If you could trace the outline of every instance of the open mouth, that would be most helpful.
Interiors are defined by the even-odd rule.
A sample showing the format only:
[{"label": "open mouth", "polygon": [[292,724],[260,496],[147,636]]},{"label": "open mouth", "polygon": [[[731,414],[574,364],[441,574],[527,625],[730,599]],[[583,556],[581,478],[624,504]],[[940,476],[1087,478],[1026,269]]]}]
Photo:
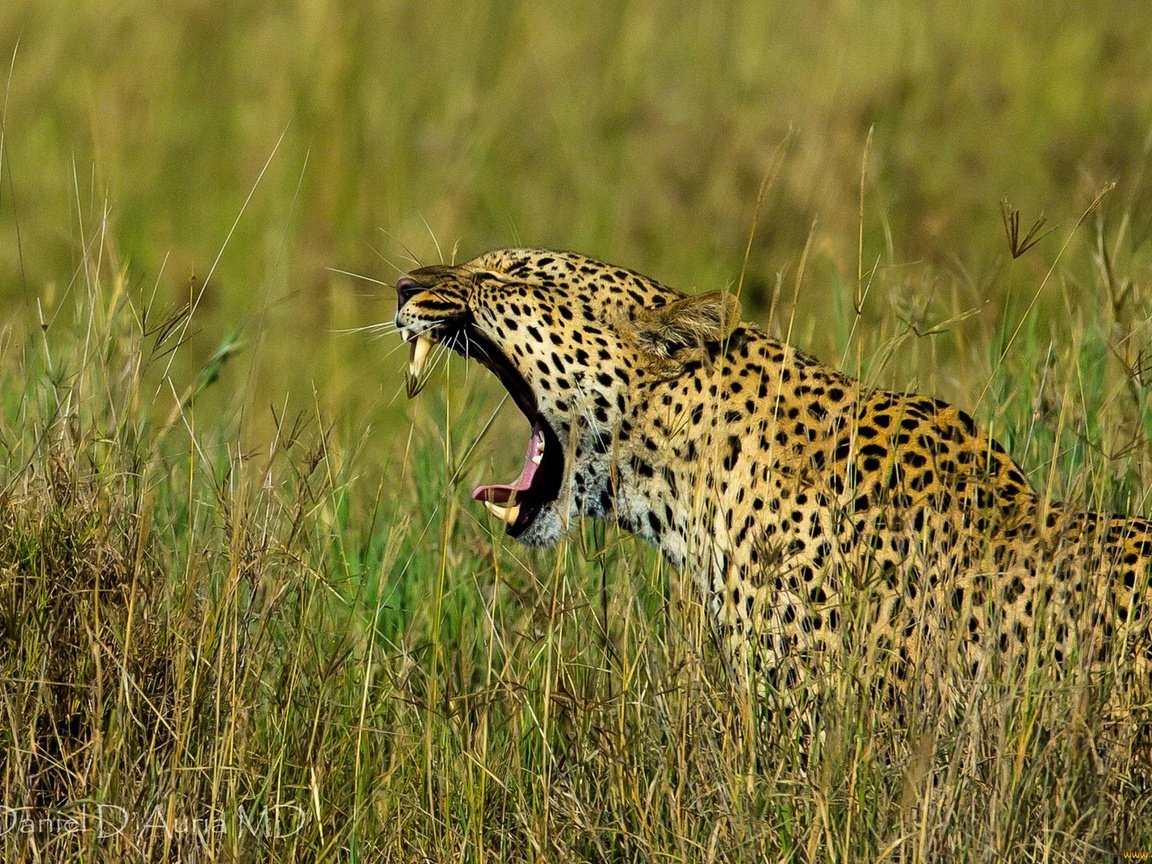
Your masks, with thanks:
[{"label": "open mouth", "polygon": [[425,366],[434,344],[439,342],[467,359],[475,360],[494,373],[530,424],[531,431],[521,473],[512,483],[477,485],[470,496],[481,503],[506,525],[506,532],[515,538],[527,529],[546,506],[558,497],[564,469],[563,449],[555,432],[539,412],[534,394],[525,379],[490,339],[480,332],[466,316],[444,320],[432,330],[416,335],[407,332],[403,337],[411,343],[409,368],[406,377],[407,394],[411,398],[421,390],[425,382]]}]

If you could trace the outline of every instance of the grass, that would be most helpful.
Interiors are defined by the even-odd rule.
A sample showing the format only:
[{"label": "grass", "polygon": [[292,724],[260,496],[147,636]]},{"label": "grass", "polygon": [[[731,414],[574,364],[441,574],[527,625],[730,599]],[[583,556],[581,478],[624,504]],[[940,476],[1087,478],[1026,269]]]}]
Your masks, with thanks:
[{"label": "grass", "polygon": [[[390,280],[406,247],[423,260],[472,251],[518,241],[573,247],[648,271],[678,286],[720,287],[742,274],[745,312],[872,383],[936,393],[974,412],[1046,491],[1094,508],[1152,514],[1148,220],[1148,34],[1121,10],[978,3],[962,18],[907,4],[833,4],[804,14],[753,3],[708,16],[659,6],[528,11],[473,3],[440,12],[397,4],[342,8],[178,4],[172,15],[95,3],[10,5],[0,12],[0,46],[12,46],[0,171],[0,300],[0,847],[4,860],[855,861],[1095,861],[1152,848],[1152,799],[1123,766],[1097,765],[1085,740],[1102,731],[1090,695],[1008,675],[970,693],[965,724],[943,729],[923,715],[896,731],[867,702],[867,668],[844,669],[823,745],[812,749],[731,687],[691,585],[627,535],[591,524],[559,550],[536,554],[511,544],[467,498],[468,482],[516,471],[504,444],[525,434],[487,375],[457,364],[405,406],[399,351],[347,330],[391,315],[389,291],[339,270]],[[742,272],[759,181],[781,156]],[[1000,200],[1019,208],[1015,243],[1003,235]],[[1076,225],[1109,180],[1118,187]]]},{"label": "grass", "polygon": [[[826,743],[812,750],[785,726],[754,736],[757,709],[725,677],[693,589],[632,540],[596,525],[553,554],[533,554],[511,544],[468,501],[457,472],[475,473],[493,400],[491,382],[453,366],[445,383],[420,397],[403,455],[375,469],[361,429],[323,412],[283,418],[262,447],[243,449],[245,412],[202,426],[198,402],[228,375],[218,369],[230,342],[182,389],[163,373],[183,321],[137,305],[94,242],[69,329],[5,344],[5,473],[0,542],[4,700],[2,792],[7,860],[145,860],[213,854],[226,859],[473,860],[1077,860],[1144,848],[1151,842],[1152,803],[1122,768],[1101,773],[1088,748],[1055,747],[1037,728],[1101,731],[1090,704],[1046,681],[999,680],[969,698],[965,725],[940,738],[930,716],[894,731],[868,703],[866,667],[844,670],[841,712],[828,716]],[[985,417],[1025,458],[1038,481],[1097,505],[1147,511],[1147,447],[1131,447],[1130,436],[1147,433],[1147,390],[1115,356],[1118,309],[1101,306],[1066,344],[1046,346],[1025,320],[1020,356]],[[860,333],[866,368],[884,361],[887,342]],[[979,344],[984,369],[994,368],[1009,330]],[[165,388],[180,395],[172,412],[156,411]]]}]

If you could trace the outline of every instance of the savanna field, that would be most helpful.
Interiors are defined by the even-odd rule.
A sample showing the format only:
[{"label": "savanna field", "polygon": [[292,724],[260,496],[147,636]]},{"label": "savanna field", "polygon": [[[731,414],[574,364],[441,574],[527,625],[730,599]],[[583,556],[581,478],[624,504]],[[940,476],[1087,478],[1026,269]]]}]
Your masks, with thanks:
[{"label": "savanna field", "polygon": [[571,249],[637,269],[681,290],[738,292],[745,317],[872,385],[937,395],[971,412],[1047,496],[1093,509],[1152,515],[1152,11],[1139,4],[866,2],[678,4],[129,2],[15,0],[0,8],[0,860],[16,862],[223,861],[586,861],[1039,862],[1152,860],[1152,787],[1128,763],[1097,758],[1103,726],[1094,697],[1027,673],[974,689],[962,723],[944,727],[913,711],[899,729],[866,699],[868,668],[846,669],[820,742],[803,739],[732,684],[692,584],[628,534],[590,521],[555,551],[518,547],[469,495],[472,485],[516,476],[527,425],[490,374],[457,358],[440,364],[418,400],[404,397],[407,346],[387,330],[404,270],[514,244]]}]

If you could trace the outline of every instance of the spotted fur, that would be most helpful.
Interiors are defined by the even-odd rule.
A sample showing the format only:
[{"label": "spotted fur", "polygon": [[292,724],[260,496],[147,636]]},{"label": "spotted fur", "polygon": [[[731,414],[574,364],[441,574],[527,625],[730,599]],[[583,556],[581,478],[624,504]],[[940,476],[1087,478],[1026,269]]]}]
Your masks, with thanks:
[{"label": "spotted fur", "polygon": [[1146,519],[1078,511],[1040,498],[1002,446],[982,433],[970,415],[936,398],[871,389],[741,320],[735,299],[720,293],[688,297],[632,271],[568,253],[507,248],[463,264],[422,268],[401,279],[397,323],[406,336],[422,333],[520,379],[565,457],[555,496],[517,534],[534,546],[554,543],[583,515],[613,520],[658,547],[675,566],[692,575],[736,666],[759,674],[765,688],[780,693],[847,651],[876,660],[876,693],[891,694],[904,690],[916,669],[937,669],[942,656],[952,668],[976,675],[984,664],[1029,651],[1056,670],[1083,661],[1146,687],[1152,663],[1147,597],[1152,558],[1152,524]]}]

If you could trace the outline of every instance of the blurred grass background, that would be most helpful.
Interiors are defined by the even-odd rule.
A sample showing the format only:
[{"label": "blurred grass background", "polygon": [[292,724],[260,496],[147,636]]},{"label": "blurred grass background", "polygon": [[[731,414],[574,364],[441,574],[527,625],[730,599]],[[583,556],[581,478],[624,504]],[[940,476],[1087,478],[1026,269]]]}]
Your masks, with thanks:
[{"label": "blurred grass background", "polygon": [[[176,853],[232,860],[656,860],[1078,860],[1151,840],[1152,802],[1133,798],[1130,778],[1049,747],[1033,727],[1074,717],[1065,694],[1040,688],[1017,714],[1010,679],[975,697],[968,727],[938,741],[875,738],[864,694],[845,684],[850,710],[829,719],[830,746],[812,753],[783,730],[755,743],[743,734],[749,705],[733,702],[690,588],[618,532],[592,525],[553,555],[514,547],[465,499],[468,482],[514,475],[525,428],[511,409],[484,435],[499,387],[456,363],[411,406],[402,400],[403,351],[352,329],[391,318],[399,269],[512,244],[567,247],[636,268],[684,290],[736,284],[755,228],[741,290],[746,314],[881,385],[930,391],[971,409],[1045,489],[1089,505],[1148,513],[1152,477],[1151,255],[1152,15],[1141,3],[560,3],[90,2],[0,5],[4,145],[0,167],[0,696],[0,800],[44,808],[74,801],[234,813],[241,802],[307,804],[305,831],[263,845],[234,828],[227,838],[3,836],[10,860],[160,860]],[[1010,257],[1000,212],[1002,198],[1054,231],[1016,261]],[[931,756],[949,768],[939,789],[922,763]],[[757,190],[770,174],[762,214],[755,220]],[[1076,226],[1108,182],[1117,186]]]},{"label": "blurred grass background", "polygon": [[[1014,280],[993,278],[1006,257],[998,202],[1007,196],[1028,222],[1044,211],[1054,227],[1069,228],[1105,181],[1121,182],[1109,206],[1132,217],[1124,248],[1143,245],[1152,219],[1152,190],[1145,170],[1152,131],[1152,19],[1140,3],[863,2],[671,4],[322,2],[10,2],[0,9],[0,44],[6,64],[4,177],[0,200],[0,294],[6,321],[28,324],[59,306],[81,261],[81,238],[104,223],[111,265],[130,273],[129,290],[176,304],[188,299],[190,279],[213,275],[196,315],[194,359],[203,360],[233,328],[263,322],[262,348],[247,386],[269,399],[317,397],[337,405],[390,403],[399,358],[383,361],[358,338],[334,337],[333,330],[390,315],[389,291],[333,272],[336,268],[392,282],[410,255],[425,261],[517,243],[576,249],[646,271],[677,287],[714,287],[736,280],[752,221],[757,188],[781,146],[787,149],[756,234],[745,285],[746,306],[762,315],[778,273],[793,273],[810,230],[814,243],[797,316],[803,327],[855,286],[861,226],[864,267],[898,268],[871,296],[868,313],[883,318],[892,293],[932,294],[934,267],[959,276],[966,305],[992,304],[971,327],[995,327]],[[809,334],[814,351],[835,350],[835,335],[819,325]],[[860,226],[861,169],[870,128],[873,132]],[[1027,279],[1044,270],[1061,238],[1053,236]]]}]

